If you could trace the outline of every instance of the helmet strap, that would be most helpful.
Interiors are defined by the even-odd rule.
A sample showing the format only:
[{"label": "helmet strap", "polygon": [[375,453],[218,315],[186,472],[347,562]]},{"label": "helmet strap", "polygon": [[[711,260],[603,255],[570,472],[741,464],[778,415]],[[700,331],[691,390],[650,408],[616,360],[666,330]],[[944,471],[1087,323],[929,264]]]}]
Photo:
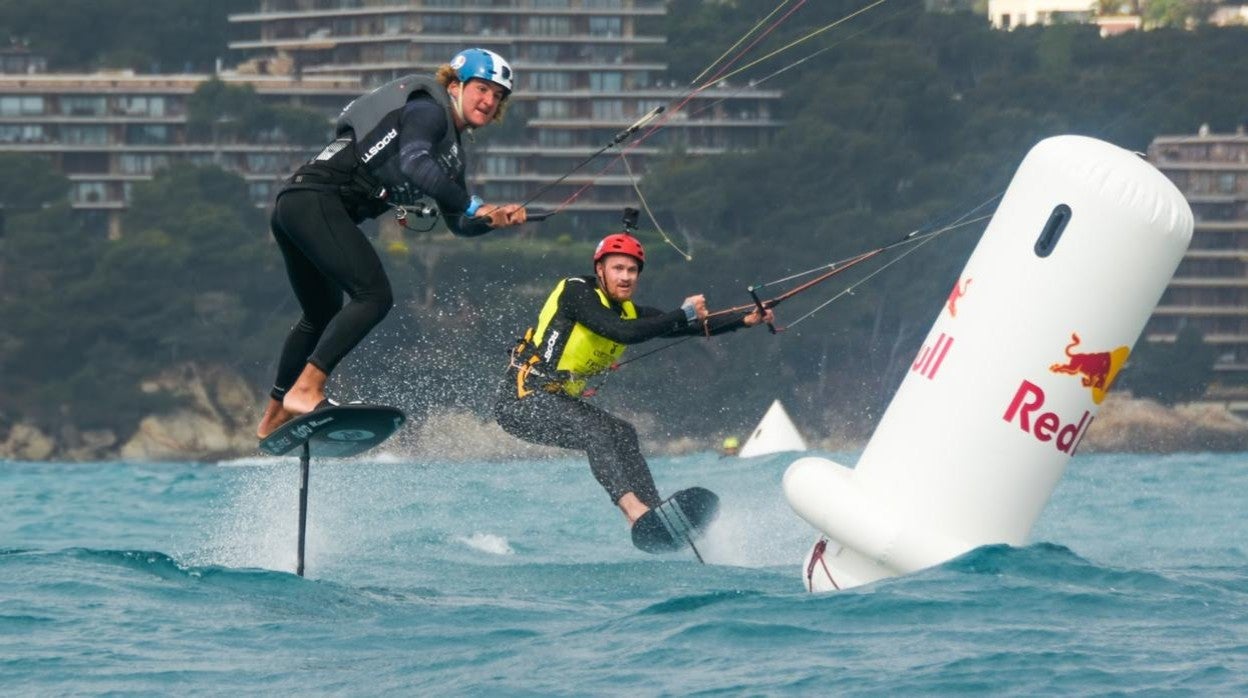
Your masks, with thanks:
[{"label": "helmet strap", "polygon": [[447,91],[454,108],[454,112],[460,121],[464,125],[460,132],[465,132],[471,137],[473,129],[469,124],[462,105],[462,93],[465,86],[465,81],[458,81],[459,86],[458,95],[451,93],[449,89]]}]

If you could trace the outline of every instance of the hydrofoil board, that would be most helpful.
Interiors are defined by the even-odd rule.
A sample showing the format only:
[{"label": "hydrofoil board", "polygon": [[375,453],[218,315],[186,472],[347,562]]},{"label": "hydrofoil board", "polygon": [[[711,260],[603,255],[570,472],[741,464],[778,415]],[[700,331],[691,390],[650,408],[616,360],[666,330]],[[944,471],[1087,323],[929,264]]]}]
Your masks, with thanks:
[{"label": "hydrofoil board", "polygon": [[702,487],[693,487],[679,491],[642,516],[633,524],[631,534],[635,547],[649,553],[673,552],[692,545],[692,541],[701,537],[718,514],[719,498],[712,492]]},{"label": "hydrofoil board", "polygon": [[372,449],[388,439],[405,422],[405,414],[397,408],[384,405],[350,404],[326,406],[295,418],[278,428],[258,444],[261,450],[272,455],[283,455],[307,443],[318,457],[350,457]]}]

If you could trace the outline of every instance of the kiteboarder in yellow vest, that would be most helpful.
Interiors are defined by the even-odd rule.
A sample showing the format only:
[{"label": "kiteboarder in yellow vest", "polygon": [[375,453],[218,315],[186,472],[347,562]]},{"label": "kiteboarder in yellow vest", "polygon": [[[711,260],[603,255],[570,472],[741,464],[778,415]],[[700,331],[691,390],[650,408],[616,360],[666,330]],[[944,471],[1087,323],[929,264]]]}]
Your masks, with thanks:
[{"label": "kiteboarder in yellow vest", "polygon": [[611,368],[627,346],[663,336],[713,335],[772,321],[771,313],[739,311],[709,315],[702,295],[689,296],[679,309],[668,311],[633,304],[632,298],[646,258],[642,245],[633,236],[626,232],[608,235],[599,243],[593,257],[594,275],[561,279],[542,307],[537,323],[517,345],[494,408],[496,420],[508,432],[528,442],[586,452],[592,472],[631,524],[661,501],[648,465],[641,453],[635,427],[582,399],[587,379]]}]

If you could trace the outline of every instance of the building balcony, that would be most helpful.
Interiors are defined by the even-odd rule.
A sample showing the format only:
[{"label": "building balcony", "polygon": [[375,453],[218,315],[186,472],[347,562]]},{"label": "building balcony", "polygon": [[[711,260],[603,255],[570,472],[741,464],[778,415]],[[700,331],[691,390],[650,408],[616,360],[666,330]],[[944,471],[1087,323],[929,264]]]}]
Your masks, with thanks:
[{"label": "building balcony", "polygon": [[[155,171],[147,173],[122,173],[118,172],[98,173],[78,173],[66,174],[67,179],[71,182],[108,182],[112,181],[121,182],[150,181],[155,175]],[[284,181],[290,173],[260,172],[249,172],[227,167],[227,171],[237,175],[247,181],[266,181],[275,182]]]},{"label": "building balcony", "polygon": [[1195,222],[1194,231],[1196,233],[1204,232],[1213,233],[1241,232],[1248,231],[1248,220],[1213,221],[1205,220]]},{"label": "building balcony", "polygon": [[1236,160],[1182,160],[1168,159],[1154,162],[1154,166],[1163,172],[1185,172],[1189,171],[1208,172],[1236,172],[1248,170],[1248,162]]},{"label": "building balcony", "polygon": [[[662,102],[666,105],[682,101],[689,96],[689,90],[676,87],[651,86],[627,89],[596,91],[585,88],[562,90],[518,90],[515,94],[515,99],[534,99],[538,98],[578,100],[607,99],[652,100]],[[690,108],[697,108],[702,101],[725,99],[779,99],[783,93],[777,90],[766,90],[747,87],[713,88],[701,91],[690,100]]]},{"label": "building balcony", "polygon": [[[1243,345],[1248,344],[1248,334],[1209,333],[1204,335],[1204,341],[1209,344],[1218,345]],[[1177,334],[1173,333],[1148,333],[1146,339],[1151,342],[1163,342],[1172,343],[1177,340]]]},{"label": "building balcony", "polygon": [[227,47],[233,50],[283,49],[288,50],[328,50],[345,44],[416,43],[424,45],[440,44],[458,47],[469,45],[486,47],[497,46],[505,47],[518,43],[550,43],[575,44],[664,45],[666,41],[665,37],[579,34],[569,35],[558,35],[523,33],[509,34],[434,34],[414,33],[397,33],[382,35],[335,35],[249,40],[230,42]]},{"label": "building balcony", "polygon": [[[478,184],[499,183],[527,183],[545,184],[561,176],[562,172],[543,173],[539,172],[506,174],[478,174],[468,178],[473,182]],[[564,179],[561,185],[579,186],[589,184],[597,186],[632,186],[634,179],[626,175],[600,175],[590,172],[584,175],[574,174]]]},{"label": "building balcony", "polygon": [[[398,72],[424,74],[433,74],[438,66],[433,64],[414,63],[406,60],[385,60],[381,61],[362,61],[346,63],[323,63],[302,68],[303,75],[328,75],[357,74],[363,72]],[[656,63],[572,62],[556,64],[533,64],[520,61],[510,61],[517,74],[522,75],[533,72],[570,72],[581,71],[585,72],[608,71],[623,73],[649,73],[662,72],[667,69],[666,64]],[[519,92],[528,92],[522,88]]]},{"label": "building balcony", "polygon": [[223,144],[147,143],[70,144],[51,142],[44,143],[7,143],[3,146],[5,151],[36,152],[111,153],[118,152],[186,154],[197,153],[250,153],[307,154],[309,157],[324,146],[315,146],[280,144]]},{"label": "building balcony", "polygon": [[1237,288],[1248,287],[1248,277],[1176,277],[1170,281],[1170,287],[1185,288]]},{"label": "building balcony", "polygon": [[1241,317],[1248,316],[1248,307],[1232,305],[1221,306],[1199,305],[1163,305],[1156,308],[1153,314],[1157,316],[1221,317]]},{"label": "building balcony", "polygon": [[1216,203],[1235,203],[1243,200],[1248,199],[1248,193],[1241,194],[1229,193],[1197,193],[1185,192],[1184,196],[1187,201],[1192,204]]},{"label": "building balcony", "polygon": [[[783,122],[768,118],[743,117],[739,119],[694,119],[682,118],[685,112],[677,112],[676,116],[665,121],[657,120],[650,125],[661,123],[664,128],[676,127],[695,128],[707,127],[720,128],[776,128],[782,126]],[[526,124],[531,128],[580,130],[591,129],[624,129],[634,123],[635,119],[612,120],[588,118],[576,119],[533,119]]]},{"label": "building balcony", "polygon": [[115,114],[82,116],[78,115],[45,114],[41,115],[0,116],[0,124],[50,124],[83,125],[142,124],[184,124],[186,120],[186,114],[177,115],[155,116]]},{"label": "building balcony", "polygon": [[118,211],[126,209],[128,206],[126,202],[118,200],[105,200],[107,201],[84,202],[77,201],[71,202],[71,208],[75,210],[116,210]]},{"label": "building balcony", "polygon": [[[605,143],[597,145],[575,146],[502,145],[485,145],[476,152],[476,157],[480,158],[485,155],[512,155],[547,159],[552,158],[584,158],[600,150]],[[665,155],[673,151],[671,147],[644,145],[625,145],[627,155],[654,156]],[[730,152],[731,148],[720,146],[681,146],[681,152],[690,155],[712,155]],[[608,151],[603,155],[606,157],[620,151]]]},{"label": "building balcony", "polygon": [[601,8],[559,8],[539,6],[529,3],[507,7],[441,6],[429,5],[419,2],[410,2],[402,5],[381,5],[352,8],[296,10],[231,14],[227,18],[230,23],[262,23],[321,18],[328,19],[382,15],[425,15],[518,16],[522,17],[539,16],[608,16],[631,17],[664,16],[667,11],[661,2],[633,7]]},{"label": "building balcony", "polygon": [[1232,249],[1188,249],[1184,255],[1184,259],[1229,259],[1248,262],[1248,250]]},{"label": "building balcony", "polygon": [[81,74],[0,75],[0,93],[30,95],[81,95],[185,96],[192,93],[205,81],[215,78],[232,85],[249,84],[261,95],[301,96],[306,95],[356,95],[363,89],[357,76],[319,76],[297,79],[291,76],[242,74],[229,71],[214,75],[202,74],[151,75],[135,74],[131,71]]}]

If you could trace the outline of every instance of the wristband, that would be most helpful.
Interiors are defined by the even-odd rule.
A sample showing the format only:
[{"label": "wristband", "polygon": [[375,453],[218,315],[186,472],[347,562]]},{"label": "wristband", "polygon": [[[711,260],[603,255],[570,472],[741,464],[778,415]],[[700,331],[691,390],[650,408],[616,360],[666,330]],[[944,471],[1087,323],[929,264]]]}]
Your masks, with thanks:
[{"label": "wristband", "polygon": [[688,323],[691,324],[697,319],[696,307],[691,303],[684,303],[681,307],[685,314]]},{"label": "wristband", "polygon": [[474,216],[479,208],[483,205],[483,201],[479,196],[473,195],[470,199],[470,203],[464,213],[468,216]]}]

